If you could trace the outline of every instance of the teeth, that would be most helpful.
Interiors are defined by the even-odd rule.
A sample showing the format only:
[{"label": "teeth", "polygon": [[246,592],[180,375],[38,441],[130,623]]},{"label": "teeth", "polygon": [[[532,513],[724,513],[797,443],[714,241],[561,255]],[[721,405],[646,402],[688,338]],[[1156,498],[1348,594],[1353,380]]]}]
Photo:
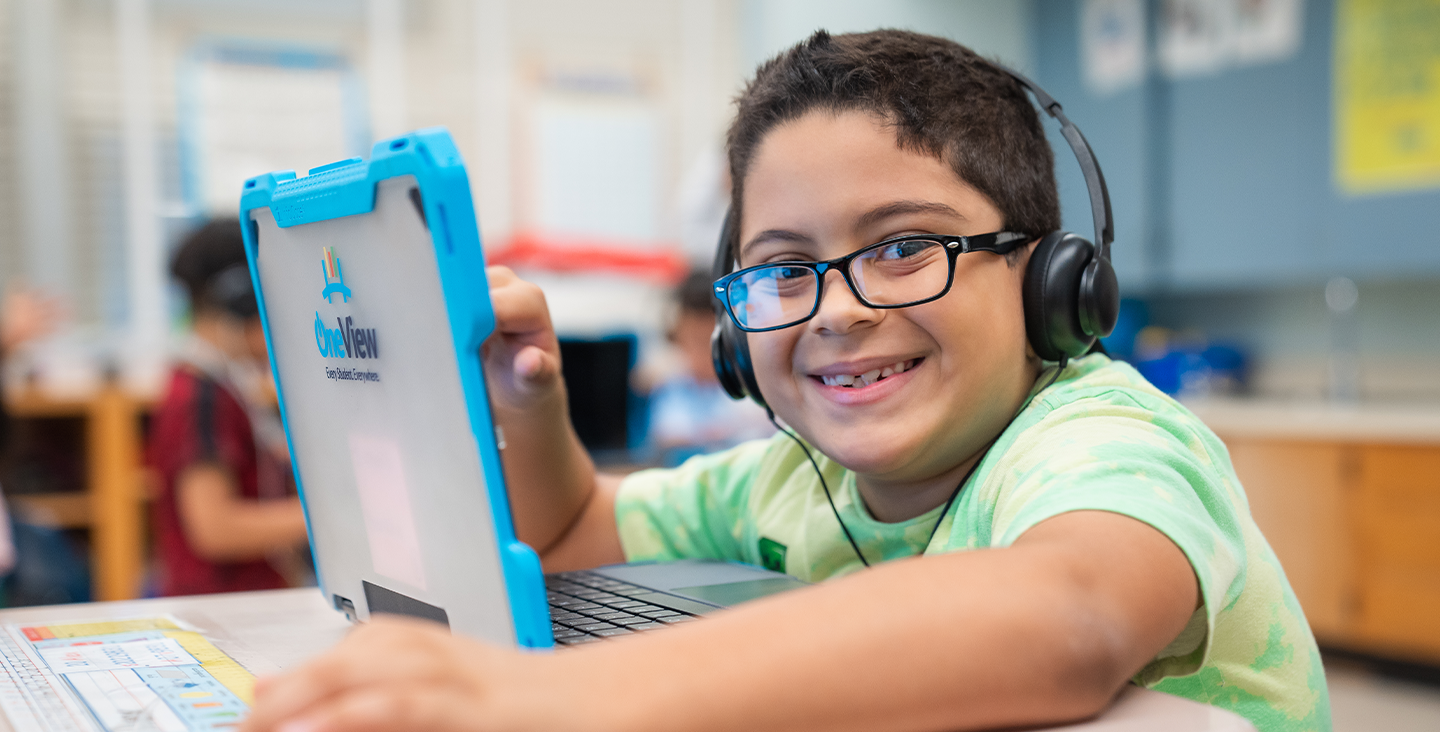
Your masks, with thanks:
[{"label": "teeth", "polygon": [[828,386],[842,386],[856,388],[870,385],[890,376],[910,370],[915,364],[915,360],[909,360],[892,364],[880,369],[875,369],[859,375],[847,375],[821,376],[822,383]]}]

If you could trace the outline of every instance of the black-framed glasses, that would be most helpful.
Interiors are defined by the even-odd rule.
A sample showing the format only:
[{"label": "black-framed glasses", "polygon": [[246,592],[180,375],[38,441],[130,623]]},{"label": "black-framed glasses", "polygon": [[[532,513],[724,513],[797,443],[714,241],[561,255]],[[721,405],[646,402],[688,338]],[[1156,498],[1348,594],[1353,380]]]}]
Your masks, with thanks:
[{"label": "black-framed glasses", "polygon": [[906,235],[878,242],[839,258],[819,262],[785,261],[764,264],[729,273],[714,282],[714,293],[741,331],[762,332],[788,327],[810,320],[818,311],[826,272],[837,269],[856,298],[867,307],[878,309],[902,308],[933,301],[945,295],[952,286],[957,255],[978,251],[1009,254],[1032,238],[1020,233],[1002,231],[972,236]]}]

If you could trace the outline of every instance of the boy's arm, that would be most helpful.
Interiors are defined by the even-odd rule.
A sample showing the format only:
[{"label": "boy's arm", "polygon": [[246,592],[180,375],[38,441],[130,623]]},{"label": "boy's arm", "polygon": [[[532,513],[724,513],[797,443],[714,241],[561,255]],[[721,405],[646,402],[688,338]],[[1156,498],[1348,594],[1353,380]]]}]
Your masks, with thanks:
[{"label": "boy's arm", "polygon": [[273,550],[291,548],[304,543],[307,535],[303,512],[298,498],[260,501],[238,496],[231,474],[222,466],[212,463],[196,463],[183,471],[176,481],[176,501],[182,528],[189,544],[200,558],[213,562],[233,562],[260,559]]},{"label": "boy's arm", "polygon": [[614,484],[598,476],[569,419],[567,396],[561,376],[559,347],[542,290],[503,267],[490,267],[487,272],[497,329],[484,346],[483,355],[493,414],[506,440],[502,460],[518,537],[538,552],[546,571],[560,571],[623,561],[614,515]]},{"label": "boy's arm", "polygon": [[1090,511],[1063,514],[1035,526],[1009,548],[961,552],[890,563],[834,582],[747,604],[699,622],[545,656],[498,650],[419,622],[371,623],[325,657],[289,675],[264,681],[257,689],[258,705],[243,729],[259,732],[288,721],[285,730],[627,730],[953,730],[1047,724],[1087,717],[1102,711],[1127,680],[1180,633],[1199,601],[1198,583],[1185,556],[1168,538],[1148,525],[1118,514]]}]

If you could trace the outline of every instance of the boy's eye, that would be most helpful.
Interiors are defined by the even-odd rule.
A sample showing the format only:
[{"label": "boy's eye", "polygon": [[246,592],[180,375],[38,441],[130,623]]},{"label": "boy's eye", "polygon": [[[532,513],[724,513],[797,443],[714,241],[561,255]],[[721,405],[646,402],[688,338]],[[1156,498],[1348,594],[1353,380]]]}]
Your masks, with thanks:
[{"label": "boy's eye", "polygon": [[920,239],[908,239],[899,241],[880,247],[874,253],[874,257],[878,260],[887,261],[894,261],[903,260],[919,256],[934,248],[941,247],[938,242]]},{"label": "boy's eye", "polygon": [[782,281],[809,277],[811,272],[808,268],[793,266],[779,266],[772,269],[773,277]]}]

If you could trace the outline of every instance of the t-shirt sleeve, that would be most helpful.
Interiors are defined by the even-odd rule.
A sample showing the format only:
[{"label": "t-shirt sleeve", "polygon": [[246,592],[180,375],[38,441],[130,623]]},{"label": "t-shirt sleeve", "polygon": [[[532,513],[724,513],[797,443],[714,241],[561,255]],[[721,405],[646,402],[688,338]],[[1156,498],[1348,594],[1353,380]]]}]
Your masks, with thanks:
[{"label": "t-shirt sleeve", "polygon": [[621,483],[616,504],[617,526],[627,561],[664,561],[691,558],[743,561],[742,540],[749,491],[769,443],[761,439],[719,453],[694,457],[676,468],[644,470],[630,475]]},{"label": "t-shirt sleeve", "polygon": [[1168,537],[1187,557],[1198,581],[1202,602],[1183,632],[1142,671],[1142,677],[1175,676],[1197,672],[1207,656],[1218,613],[1238,599],[1245,577],[1245,548],[1236,499],[1240,489],[1229,477],[1228,461],[1218,441],[1199,432],[1204,428],[1174,405],[1150,404],[1158,398],[1120,394],[1101,400],[1083,400],[1067,404],[1044,417],[1035,429],[1027,430],[1008,454],[1020,456],[1006,468],[996,502],[991,537],[994,546],[1008,546],[1032,527],[1049,518],[1071,511],[1100,510],[1123,514],[1150,525]]}]

